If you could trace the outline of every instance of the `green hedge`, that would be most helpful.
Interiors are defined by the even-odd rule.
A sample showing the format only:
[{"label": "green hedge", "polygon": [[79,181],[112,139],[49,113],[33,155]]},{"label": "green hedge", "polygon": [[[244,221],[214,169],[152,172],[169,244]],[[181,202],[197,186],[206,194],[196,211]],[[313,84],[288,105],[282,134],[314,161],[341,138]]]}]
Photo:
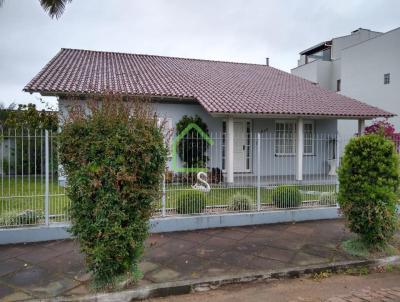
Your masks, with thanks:
[{"label": "green hedge", "polygon": [[279,186],[273,190],[272,195],[272,200],[275,206],[279,208],[292,208],[299,207],[301,204],[301,194],[298,188],[294,186],[287,186],[281,185],[283,186]]},{"label": "green hedge", "polygon": [[94,285],[101,287],[113,283],[117,275],[136,272],[139,259],[143,251],[144,242],[148,235],[148,221],[152,214],[154,202],[160,199],[160,183],[165,167],[167,150],[164,145],[162,132],[157,125],[157,121],[146,104],[137,102],[133,103],[114,98],[103,99],[101,106],[91,103],[87,104],[91,114],[83,114],[79,107],[70,109],[70,118],[65,122],[60,137],[60,158],[68,178],[67,192],[71,202],[70,212],[72,225],[71,230],[74,236],[79,240],[81,249],[86,254],[86,263],[94,278]]},{"label": "green hedge", "polygon": [[346,147],[338,173],[340,182],[338,200],[342,211],[347,220],[350,230],[360,235],[361,239],[368,245],[372,246],[377,245],[384,245],[391,239],[395,231],[397,222],[396,209],[396,195],[399,185],[399,159],[393,143],[382,136],[373,134],[353,138]]},{"label": "green hedge", "polygon": [[184,193],[178,197],[176,206],[176,210],[178,214],[199,214],[203,212],[205,210],[206,206],[205,193],[200,192],[196,191],[189,191]]},{"label": "green hedge", "polygon": [[250,196],[238,193],[238,194],[233,195],[230,201],[230,203],[228,209],[231,211],[249,211],[253,209],[253,204],[254,202]]}]

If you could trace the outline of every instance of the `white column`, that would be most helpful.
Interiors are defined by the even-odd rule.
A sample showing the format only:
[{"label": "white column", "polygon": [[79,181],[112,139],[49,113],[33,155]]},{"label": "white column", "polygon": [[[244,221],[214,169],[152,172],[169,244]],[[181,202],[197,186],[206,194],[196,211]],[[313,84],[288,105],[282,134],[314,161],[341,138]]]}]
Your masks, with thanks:
[{"label": "white column", "polygon": [[226,166],[227,182],[229,183],[233,183],[234,181],[234,126],[233,117],[229,117],[227,121],[227,142],[226,147],[227,145],[226,152]]},{"label": "white column", "polygon": [[304,142],[304,122],[302,118],[297,119],[296,144],[296,180],[303,180],[303,162]]},{"label": "white column", "polygon": [[359,119],[358,122],[358,134],[361,135],[362,135],[365,129],[365,120],[363,119]]}]

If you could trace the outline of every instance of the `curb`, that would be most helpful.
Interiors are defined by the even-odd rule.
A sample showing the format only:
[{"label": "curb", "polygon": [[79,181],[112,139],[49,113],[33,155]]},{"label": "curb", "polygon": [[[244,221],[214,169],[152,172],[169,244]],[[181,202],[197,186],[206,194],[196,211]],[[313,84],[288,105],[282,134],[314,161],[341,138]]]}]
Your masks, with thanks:
[{"label": "curb", "polygon": [[366,266],[371,268],[391,264],[400,264],[400,256],[392,256],[390,257],[372,260],[351,261],[347,261],[318,265],[314,265],[307,267],[297,267],[280,270],[275,270],[252,272],[243,274],[225,275],[216,277],[154,284],[135,289],[126,290],[117,292],[91,294],[83,296],[62,296],[40,301],[79,301],[83,302],[114,301],[130,301],[158,297],[163,297],[173,295],[187,294],[192,292],[201,291],[206,291],[211,289],[215,289],[223,285],[254,282],[261,281],[269,281],[283,279],[295,278],[311,274],[318,273],[329,270],[335,272],[349,268],[362,267]]}]

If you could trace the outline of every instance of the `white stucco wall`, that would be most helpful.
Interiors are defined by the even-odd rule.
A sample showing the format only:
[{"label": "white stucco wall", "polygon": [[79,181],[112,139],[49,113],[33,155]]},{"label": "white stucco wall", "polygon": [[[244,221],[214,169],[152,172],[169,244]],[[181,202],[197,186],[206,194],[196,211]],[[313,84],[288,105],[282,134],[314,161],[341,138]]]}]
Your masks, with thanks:
[{"label": "white stucco wall", "polygon": [[[295,156],[275,156],[275,142],[272,136],[275,130],[275,125],[276,119],[264,118],[249,118],[252,125],[252,135],[253,133],[251,152],[251,169],[250,173],[257,173],[259,168],[262,175],[295,175]],[[170,120],[172,127],[175,128],[176,123],[185,115],[193,116],[197,115],[201,117],[208,127],[210,135],[214,141],[214,145],[208,148],[208,155],[210,159],[208,166],[222,168],[222,125],[223,117],[216,118],[211,116],[201,105],[197,104],[159,103],[154,103],[153,108],[157,115]],[[324,139],[315,145],[315,155],[304,156],[304,174],[308,174],[327,173],[328,169],[328,144]],[[337,133],[337,121],[334,119],[314,119],[315,133],[317,137],[329,134],[333,136]],[[260,165],[255,162],[256,158],[256,154],[255,137],[257,132],[263,132],[262,147],[262,161]],[[59,100],[59,110],[60,114],[65,114],[68,110],[69,100]],[[178,166],[183,166],[178,157],[177,162]],[[168,166],[172,168],[171,161]]]},{"label": "white stucco wall", "polygon": [[[400,115],[400,28],[368,41],[343,50],[341,61],[342,93],[372,105]],[[396,117],[390,120],[395,124],[397,130],[400,131],[400,118]],[[390,84],[384,85],[384,73],[390,73]]]},{"label": "white stucco wall", "polygon": [[[332,39],[332,60],[329,65],[321,60],[315,61],[311,63],[302,65],[291,70],[293,74],[320,84],[323,87],[335,91],[337,87],[337,80],[341,79],[341,94],[351,97],[366,103],[400,115],[400,58],[399,54],[400,44],[400,27],[384,34],[377,32],[362,29],[350,35]],[[358,125],[356,120],[339,120],[338,127],[339,134],[343,137],[347,137],[357,132]],[[390,120],[395,124],[397,132],[400,132],[400,118],[396,117]],[[391,83],[384,86],[383,78],[385,73],[390,73]],[[300,60],[299,63],[304,62]]]}]

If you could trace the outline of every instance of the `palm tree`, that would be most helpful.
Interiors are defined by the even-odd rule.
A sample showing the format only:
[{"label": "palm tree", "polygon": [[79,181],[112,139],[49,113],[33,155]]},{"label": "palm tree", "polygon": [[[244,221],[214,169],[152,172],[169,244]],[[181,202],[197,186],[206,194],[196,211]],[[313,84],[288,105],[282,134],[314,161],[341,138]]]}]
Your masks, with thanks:
[{"label": "palm tree", "polygon": [[[72,1],[73,0],[39,0],[40,4],[44,10],[48,13],[51,18],[55,18],[54,17],[58,19],[63,13],[65,9],[66,4]],[[0,0],[0,6],[3,4],[4,0]]]}]

